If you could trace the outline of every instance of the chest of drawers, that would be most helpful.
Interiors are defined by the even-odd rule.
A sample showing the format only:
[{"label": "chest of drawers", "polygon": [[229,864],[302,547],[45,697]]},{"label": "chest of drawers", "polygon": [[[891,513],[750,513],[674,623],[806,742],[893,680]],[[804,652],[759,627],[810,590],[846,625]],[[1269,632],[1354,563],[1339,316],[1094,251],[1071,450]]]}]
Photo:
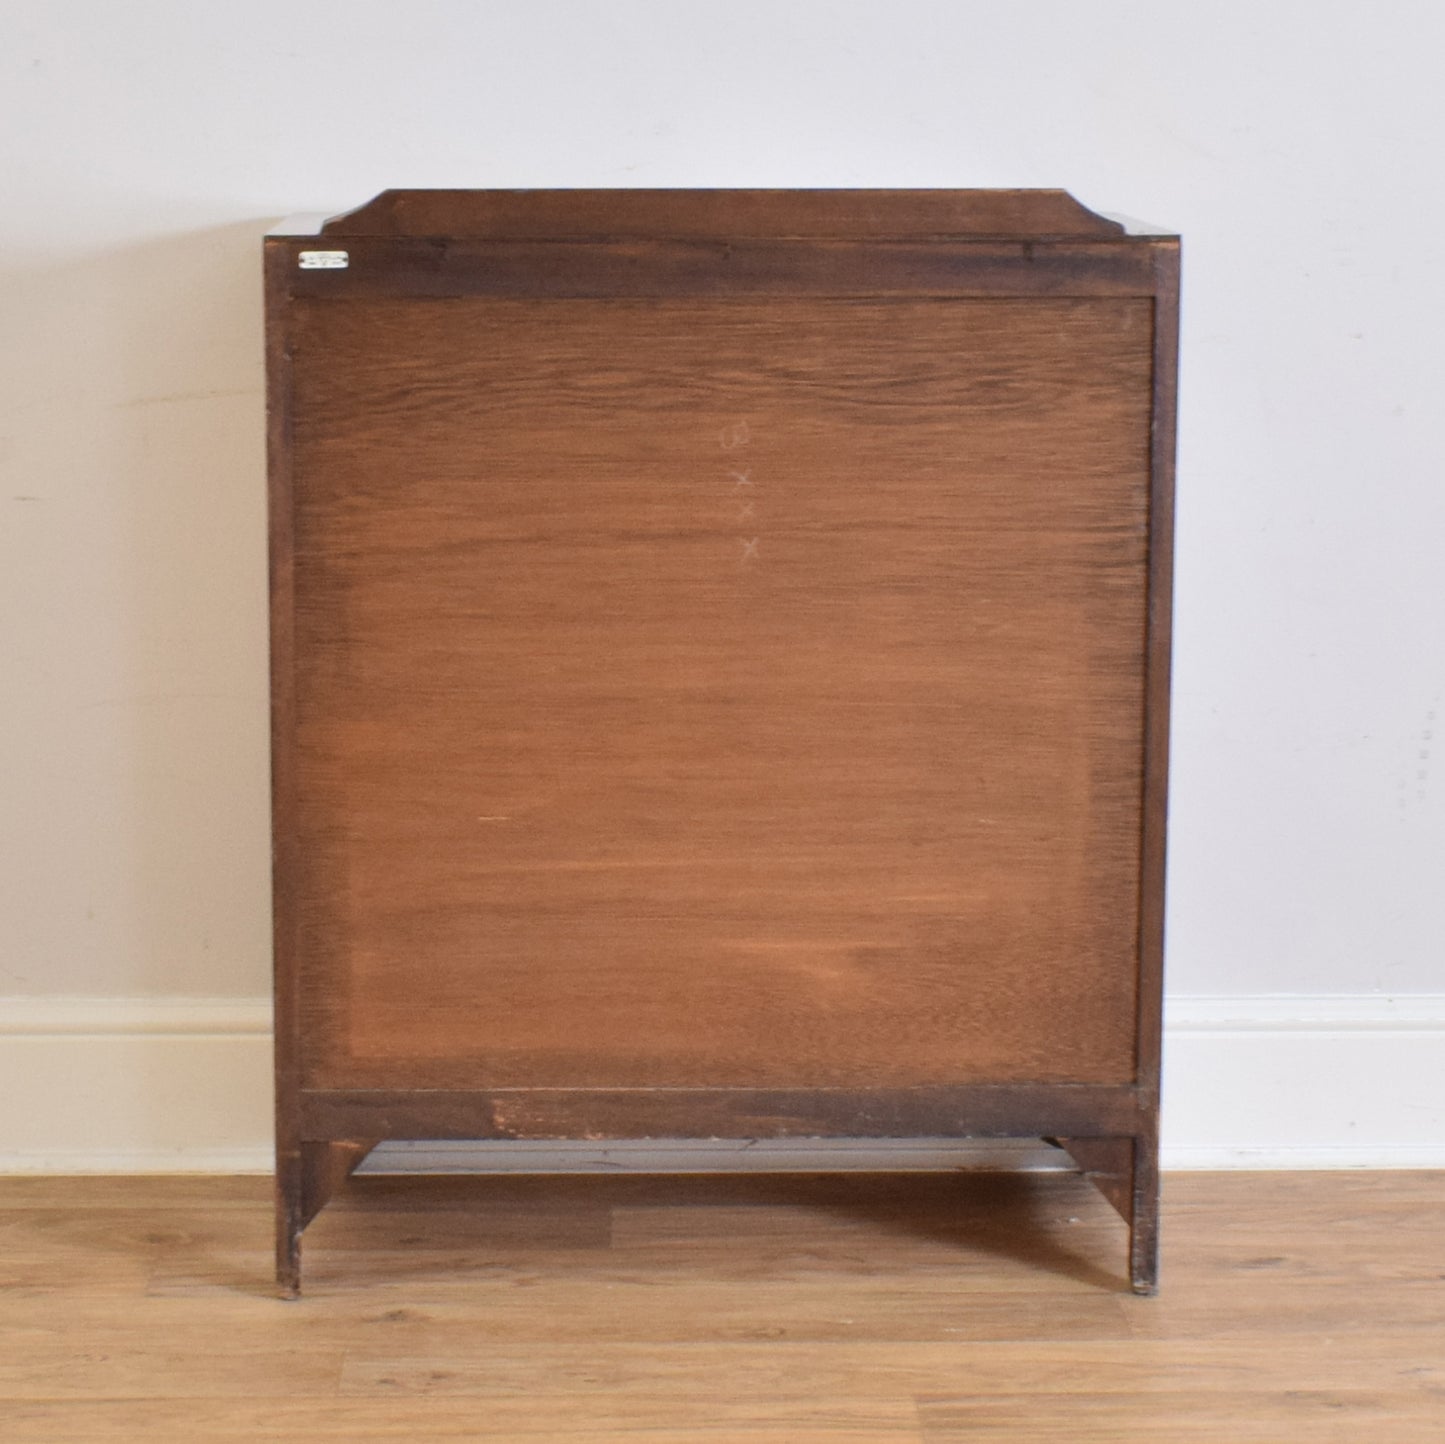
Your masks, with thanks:
[{"label": "chest of drawers", "polygon": [[1131,1283],[1154,1289],[1177,240],[1130,233],[1057,192],[397,192],[320,228],[267,238],[272,578],[279,1283],[297,1289],[301,1232],[348,1169],[380,1139],[1049,1137],[1063,1143],[1131,1223]]}]

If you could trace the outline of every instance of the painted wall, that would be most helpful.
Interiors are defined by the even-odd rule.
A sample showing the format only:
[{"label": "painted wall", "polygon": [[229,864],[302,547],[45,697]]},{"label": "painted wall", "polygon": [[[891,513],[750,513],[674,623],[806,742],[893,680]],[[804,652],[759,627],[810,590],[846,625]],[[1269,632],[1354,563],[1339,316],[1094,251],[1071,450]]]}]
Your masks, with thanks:
[{"label": "painted wall", "polygon": [[0,23],[0,995],[258,997],[268,988],[268,876],[259,235],[283,213],[345,209],[387,186],[1067,186],[1089,204],[1168,224],[1187,238],[1169,982],[1181,994],[1445,992],[1445,494],[1440,437],[1445,200],[1440,174],[1445,6],[1357,0],[1142,0],[1138,3],[795,0],[514,0],[310,0],[233,5],[5,0]]}]

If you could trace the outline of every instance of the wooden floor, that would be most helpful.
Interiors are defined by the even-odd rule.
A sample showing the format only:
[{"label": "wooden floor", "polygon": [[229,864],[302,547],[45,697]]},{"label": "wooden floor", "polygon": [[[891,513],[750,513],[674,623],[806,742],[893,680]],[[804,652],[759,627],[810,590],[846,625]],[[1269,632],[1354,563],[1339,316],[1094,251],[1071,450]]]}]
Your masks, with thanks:
[{"label": "wooden floor", "polygon": [[0,1440],[28,1441],[334,1441],[499,1439],[531,1444],[634,1439],[786,1444],[802,1441],[1269,1441],[1445,1441],[1445,1174],[1177,1174],[1166,1179],[1163,1293],[1136,1299],[1126,1288],[1122,1225],[1078,1177],[1046,1174],[356,1179],[307,1235],[305,1297],[289,1305],[272,1297],[268,1179],[0,1179]]}]

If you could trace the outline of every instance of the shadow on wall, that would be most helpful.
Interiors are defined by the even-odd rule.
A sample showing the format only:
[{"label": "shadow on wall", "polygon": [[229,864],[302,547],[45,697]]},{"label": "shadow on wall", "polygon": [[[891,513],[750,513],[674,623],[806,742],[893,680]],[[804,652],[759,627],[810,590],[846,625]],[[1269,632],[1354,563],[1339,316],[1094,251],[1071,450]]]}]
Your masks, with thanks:
[{"label": "shadow on wall", "polygon": [[0,659],[13,705],[0,733],[8,755],[28,759],[4,783],[3,874],[10,943],[0,961],[0,993],[98,996],[263,994],[269,975],[269,884],[265,502],[261,239],[267,223],[259,221],[178,235],[57,265],[12,270],[0,281],[5,393],[0,434]]}]

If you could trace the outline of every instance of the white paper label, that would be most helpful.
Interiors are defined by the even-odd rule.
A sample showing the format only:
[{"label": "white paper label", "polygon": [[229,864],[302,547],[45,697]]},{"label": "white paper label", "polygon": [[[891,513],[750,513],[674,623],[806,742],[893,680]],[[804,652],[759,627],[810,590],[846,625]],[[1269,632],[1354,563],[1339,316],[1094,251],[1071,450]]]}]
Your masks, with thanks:
[{"label": "white paper label", "polygon": [[348,267],[349,261],[348,252],[341,250],[304,250],[299,252],[298,261],[300,269],[344,269]]}]

